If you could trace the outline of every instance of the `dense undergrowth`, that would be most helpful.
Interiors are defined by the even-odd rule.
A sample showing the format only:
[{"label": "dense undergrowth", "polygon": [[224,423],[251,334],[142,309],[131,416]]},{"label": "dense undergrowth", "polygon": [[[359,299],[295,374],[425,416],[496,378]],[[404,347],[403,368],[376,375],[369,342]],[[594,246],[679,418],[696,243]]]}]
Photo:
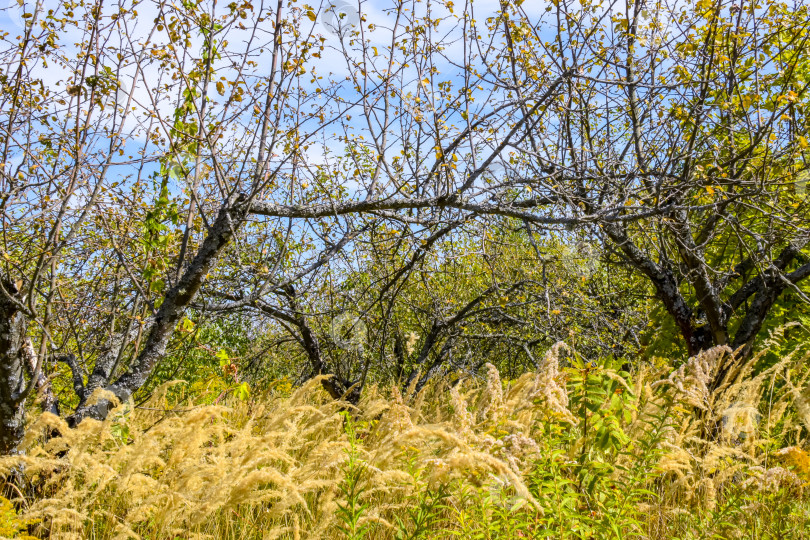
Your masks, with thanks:
[{"label": "dense undergrowth", "polygon": [[[630,373],[583,360],[561,343],[550,350],[536,371],[506,382],[490,364],[481,380],[470,377],[439,380],[415,395],[392,388],[370,388],[357,407],[330,400],[315,379],[298,389],[209,404],[199,395],[176,398],[181,382],[162,386],[147,405],[122,404],[104,423],[88,420],[72,431],[57,416],[45,414],[33,420],[23,455],[1,458],[0,471],[6,477],[6,498],[0,500],[0,536],[50,538],[393,538],[805,538],[810,524],[810,507],[804,493],[810,474],[810,456],[804,451],[810,412],[801,389],[807,385],[806,356],[798,350],[761,369],[763,353],[746,363],[736,362],[725,383],[713,391],[707,385],[720,364],[731,362],[731,350],[718,347],[689,360],[674,372],[647,363]],[[45,438],[56,429],[61,436]]]}]

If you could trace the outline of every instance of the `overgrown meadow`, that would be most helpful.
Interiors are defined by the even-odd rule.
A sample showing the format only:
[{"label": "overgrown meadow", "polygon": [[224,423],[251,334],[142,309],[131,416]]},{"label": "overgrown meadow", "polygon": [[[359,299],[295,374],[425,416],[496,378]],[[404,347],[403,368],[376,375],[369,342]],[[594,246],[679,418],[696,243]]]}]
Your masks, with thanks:
[{"label": "overgrown meadow", "polygon": [[[561,342],[549,350],[536,371],[505,381],[490,363],[481,379],[443,377],[418,391],[371,387],[356,406],[329,398],[316,378],[296,389],[282,384],[262,394],[244,398],[222,392],[187,394],[181,381],[162,385],[146,405],[120,404],[105,422],[88,420],[71,430],[60,418],[46,413],[33,420],[22,455],[2,458],[0,472],[25,479],[2,503],[0,535],[15,538],[394,538],[806,538],[810,517],[806,488],[810,475],[810,454],[803,450],[810,425],[810,407],[806,402],[807,351],[800,347],[752,374],[781,343],[773,335],[760,353],[747,362],[733,362],[731,349],[716,346],[671,371],[664,360],[647,362],[628,373],[611,364],[587,360]],[[708,386],[721,363],[732,361],[728,382],[714,390]]]}]

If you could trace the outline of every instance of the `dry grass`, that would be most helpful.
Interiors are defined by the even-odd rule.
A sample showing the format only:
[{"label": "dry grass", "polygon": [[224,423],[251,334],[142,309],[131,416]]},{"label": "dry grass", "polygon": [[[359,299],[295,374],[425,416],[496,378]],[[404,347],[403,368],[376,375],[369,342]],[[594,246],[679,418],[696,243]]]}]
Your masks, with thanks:
[{"label": "dry grass", "polygon": [[[88,420],[72,431],[59,418],[45,414],[33,420],[23,455],[0,459],[0,474],[22,473],[27,481],[16,497],[18,527],[42,538],[337,538],[343,535],[349,462],[361,464],[354,487],[362,504],[354,511],[368,538],[447,538],[456,535],[485,538],[578,537],[764,537],[798,519],[807,520],[803,486],[810,478],[810,456],[805,452],[810,414],[805,400],[806,358],[791,354],[755,377],[750,372],[757,358],[746,364],[736,363],[724,385],[712,393],[707,384],[722,362],[728,362],[732,352],[722,348],[707,351],[670,374],[646,365],[631,377],[603,367],[597,369],[581,363],[562,370],[559,359],[566,349],[561,343],[549,351],[539,370],[504,384],[493,366],[488,365],[485,380],[440,381],[406,400],[397,389],[370,388],[357,408],[328,399],[316,378],[286,397],[271,394],[223,405],[193,406],[168,403],[165,385],[144,408],[122,403],[105,423]],[[48,440],[42,435],[55,430],[62,435]]]}]

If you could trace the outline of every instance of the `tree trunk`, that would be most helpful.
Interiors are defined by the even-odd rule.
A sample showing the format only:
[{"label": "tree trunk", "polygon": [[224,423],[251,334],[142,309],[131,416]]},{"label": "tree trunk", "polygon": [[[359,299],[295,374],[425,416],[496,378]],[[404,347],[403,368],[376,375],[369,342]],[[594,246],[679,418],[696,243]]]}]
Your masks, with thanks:
[{"label": "tree trunk", "polygon": [[[24,396],[26,385],[24,376],[25,362],[23,352],[26,334],[26,318],[17,305],[3,294],[0,298],[0,455],[14,454],[24,434],[25,423]],[[5,290],[12,295],[17,295],[17,287],[4,279],[2,284]]]},{"label": "tree trunk", "polygon": [[[177,283],[167,292],[163,301],[153,320],[149,334],[140,353],[124,374],[111,384],[104,387],[121,401],[125,401],[145,383],[157,364],[163,357],[169,341],[176,327],[181,320],[187,308],[195,298],[208,272],[212,269],[221,253],[230,242],[237,231],[243,224],[249,209],[249,202],[244,195],[239,195],[230,202],[225,202],[197,253]],[[105,399],[101,399],[91,407],[83,403],[68,419],[68,425],[76,426],[86,417],[104,420],[114,404]],[[84,391],[85,402],[89,397],[89,393]],[[107,376],[112,377],[111,371]]]}]

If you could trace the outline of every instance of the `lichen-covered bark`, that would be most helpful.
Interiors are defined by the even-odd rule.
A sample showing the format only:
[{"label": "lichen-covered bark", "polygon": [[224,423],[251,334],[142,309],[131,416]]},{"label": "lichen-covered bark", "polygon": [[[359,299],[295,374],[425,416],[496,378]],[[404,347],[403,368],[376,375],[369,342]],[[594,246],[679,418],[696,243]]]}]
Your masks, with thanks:
[{"label": "lichen-covered bark", "polygon": [[[15,304],[3,295],[0,295],[0,455],[10,454],[15,452],[24,434],[25,419],[22,395],[25,389],[23,348],[25,343],[26,320]],[[14,285],[4,281],[3,286],[8,293],[17,294]]]},{"label": "lichen-covered bark", "polygon": [[[122,401],[127,399],[144,384],[156,365],[163,357],[170,338],[186,310],[196,296],[205,277],[212,268],[221,253],[244,222],[249,206],[245,196],[239,196],[230,204],[224,204],[198,251],[178,281],[167,293],[160,307],[152,320],[150,330],[141,352],[122,376],[104,388]],[[68,419],[68,424],[76,426],[85,416],[103,420],[114,405],[107,400],[102,399],[90,406],[83,404]],[[85,388],[84,399],[89,398],[89,393]]]}]

